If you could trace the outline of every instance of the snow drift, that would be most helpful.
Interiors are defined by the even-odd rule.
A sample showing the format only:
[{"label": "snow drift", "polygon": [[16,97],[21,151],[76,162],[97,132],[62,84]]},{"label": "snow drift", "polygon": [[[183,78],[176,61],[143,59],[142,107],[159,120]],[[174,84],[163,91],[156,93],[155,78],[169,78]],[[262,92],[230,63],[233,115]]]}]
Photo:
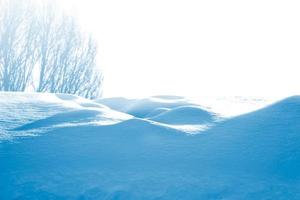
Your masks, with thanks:
[{"label": "snow drift", "polygon": [[[179,97],[153,97],[149,99],[129,101],[122,99],[101,100],[94,102],[66,95],[62,98],[55,95],[50,95],[54,102],[37,93],[29,97],[18,94],[9,94],[5,93],[0,96],[7,99],[1,103],[1,131],[9,125],[9,134],[16,135],[20,132],[43,129],[45,131],[38,137],[22,137],[0,143],[0,199],[300,199],[300,136],[300,97],[292,97],[251,113],[215,122],[214,114]],[[207,130],[192,135],[173,127],[173,125],[198,125],[208,122],[214,124]],[[17,114],[14,118],[10,111],[12,107]],[[118,112],[127,110],[129,114]],[[111,122],[102,124],[101,120]],[[117,110],[112,110],[109,106]]]},{"label": "snow drift", "polygon": [[203,124],[213,122],[216,117],[215,115],[205,110],[198,106],[180,106],[179,107],[175,107],[175,108],[170,110],[162,111],[160,113],[149,118],[150,119],[154,121],[170,124],[176,124],[180,125],[185,124]]},{"label": "snow drift", "polygon": [[101,99],[96,102],[106,105],[111,108],[116,110],[130,114],[137,117],[143,118],[152,115],[153,117],[153,111],[155,111],[158,115],[160,110],[161,111],[162,111],[166,109],[170,109],[181,106],[194,105],[196,105],[191,103],[186,99],[182,97],[172,96],[153,96],[153,97],[142,99],[133,99],[117,98],[113,98]]}]

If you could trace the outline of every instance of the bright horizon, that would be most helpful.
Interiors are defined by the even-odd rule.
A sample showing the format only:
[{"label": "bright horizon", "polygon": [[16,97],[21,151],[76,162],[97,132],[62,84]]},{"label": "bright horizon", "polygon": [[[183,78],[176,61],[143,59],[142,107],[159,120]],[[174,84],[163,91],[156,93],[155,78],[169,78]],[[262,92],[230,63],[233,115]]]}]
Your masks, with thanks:
[{"label": "bright horizon", "polygon": [[179,1],[161,0],[147,1],[135,0],[123,1],[63,0],[64,8],[71,8],[76,10],[75,14],[87,30],[92,32],[99,43],[99,64],[104,73],[104,97],[118,96],[137,97],[165,94],[188,96],[285,96],[300,94],[300,26],[300,2],[294,1],[268,1],[264,0],[244,1]]}]

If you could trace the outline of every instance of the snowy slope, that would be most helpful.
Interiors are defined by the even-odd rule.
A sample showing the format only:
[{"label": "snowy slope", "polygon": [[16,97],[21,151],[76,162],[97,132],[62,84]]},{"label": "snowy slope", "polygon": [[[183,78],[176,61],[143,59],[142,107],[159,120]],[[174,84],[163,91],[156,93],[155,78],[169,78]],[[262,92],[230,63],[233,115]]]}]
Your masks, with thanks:
[{"label": "snowy slope", "polygon": [[[129,110],[124,99],[114,99],[114,108],[118,110],[125,108],[140,118],[118,112],[97,103],[66,95],[63,98],[52,94],[54,104],[50,103],[48,97],[42,100],[42,95],[33,93],[31,97],[13,94],[1,94],[7,101],[3,102],[2,113],[9,115],[7,123],[4,115],[1,120],[3,130],[8,122],[13,129],[10,134],[44,128],[46,132],[37,137],[18,138],[0,143],[0,199],[193,199],[300,199],[300,193],[300,97],[292,97],[256,111],[220,121],[214,121],[214,114],[177,97],[154,97],[139,103],[132,103]],[[185,125],[199,126],[211,118],[214,125],[198,134],[188,134],[182,129],[177,129],[172,126]],[[9,114],[12,107],[18,114],[14,125],[13,116]],[[150,119],[161,116],[164,124]],[[35,110],[34,118],[29,114]],[[112,123],[100,123],[105,120]],[[156,109],[160,109],[160,112],[154,113]],[[112,104],[111,100],[104,105]],[[32,96],[36,99],[33,104]],[[19,117],[24,113],[26,117]]]},{"label": "snowy slope", "polygon": [[214,141],[214,146],[205,146],[206,150],[214,152],[216,156],[220,156],[220,159],[233,167],[247,167],[249,171],[259,172],[264,174],[268,173],[272,178],[277,176],[283,179],[298,181],[300,177],[300,96],[295,96],[283,100],[259,110],[251,113],[239,116],[221,123],[206,132],[207,135],[206,140]]}]

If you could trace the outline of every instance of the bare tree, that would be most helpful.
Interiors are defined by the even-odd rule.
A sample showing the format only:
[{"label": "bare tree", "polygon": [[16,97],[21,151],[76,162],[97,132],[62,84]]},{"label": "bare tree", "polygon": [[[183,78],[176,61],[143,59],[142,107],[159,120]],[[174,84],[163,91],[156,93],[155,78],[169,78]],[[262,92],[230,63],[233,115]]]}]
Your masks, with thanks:
[{"label": "bare tree", "polygon": [[24,91],[31,81],[34,64],[37,58],[37,51],[35,51],[37,34],[38,34],[36,24],[32,17],[33,11],[30,9],[32,5],[30,1],[27,1],[23,4],[18,1],[13,0],[9,1],[1,1],[0,34],[0,90],[9,91]]},{"label": "bare tree", "polygon": [[40,60],[38,90],[40,92],[45,92],[66,93],[75,94],[89,98],[96,98],[100,93],[100,87],[102,79],[101,74],[97,69],[96,61],[97,51],[96,43],[91,37],[81,32],[79,27],[71,16],[59,15],[55,12],[55,8],[50,5],[48,5],[41,15],[40,28]]},{"label": "bare tree", "polygon": [[[52,3],[48,3],[37,6],[30,3],[30,0],[2,0],[0,10],[0,90],[11,91],[23,91],[30,86],[33,86],[34,90],[38,92],[42,92],[65,93],[74,94],[88,98],[95,98],[99,96],[101,92],[102,74],[97,67],[96,59],[97,53],[97,45],[90,35],[83,33],[73,17],[65,15]],[[32,74],[38,74],[34,79]]]}]

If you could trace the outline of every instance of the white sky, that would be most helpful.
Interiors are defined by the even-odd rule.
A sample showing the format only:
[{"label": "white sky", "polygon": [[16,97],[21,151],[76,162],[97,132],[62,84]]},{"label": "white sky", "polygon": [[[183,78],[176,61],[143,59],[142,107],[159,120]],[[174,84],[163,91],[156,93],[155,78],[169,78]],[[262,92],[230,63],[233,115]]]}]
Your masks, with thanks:
[{"label": "white sky", "polygon": [[148,96],[158,94],[170,94],[186,96],[222,96],[226,95],[269,96],[284,96],[300,94],[300,1],[280,0],[253,0],[249,1],[241,0],[207,0],[203,1],[197,0],[86,0],[63,0],[64,6],[76,8],[76,14],[88,30],[92,31],[99,42],[99,63],[103,70],[105,78],[104,87],[104,96],[122,96],[133,97]]}]

